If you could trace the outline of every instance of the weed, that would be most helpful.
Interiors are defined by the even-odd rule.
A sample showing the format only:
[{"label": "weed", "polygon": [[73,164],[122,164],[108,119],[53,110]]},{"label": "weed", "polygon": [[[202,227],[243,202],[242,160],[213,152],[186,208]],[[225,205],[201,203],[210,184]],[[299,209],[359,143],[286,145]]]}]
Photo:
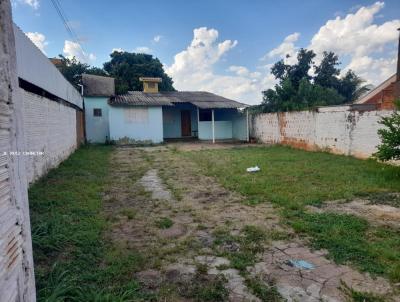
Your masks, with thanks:
[{"label": "weed", "polygon": [[271,281],[267,283],[258,278],[254,278],[248,277],[244,280],[246,280],[246,285],[251,289],[254,294],[264,302],[283,302],[284,300],[280,294],[279,293],[273,281]]},{"label": "weed", "polygon": [[128,220],[132,220],[136,215],[136,211],[134,209],[128,208],[124,208],[126,209],[122,209],[120,213],[128,218]]},{"label": "weed", "polygon": [[163,229],[167,229],[173,226],[173,222],[170,218],[166,217],[161,217],[163,218],[157,219],[155,223],[158,228]]}]

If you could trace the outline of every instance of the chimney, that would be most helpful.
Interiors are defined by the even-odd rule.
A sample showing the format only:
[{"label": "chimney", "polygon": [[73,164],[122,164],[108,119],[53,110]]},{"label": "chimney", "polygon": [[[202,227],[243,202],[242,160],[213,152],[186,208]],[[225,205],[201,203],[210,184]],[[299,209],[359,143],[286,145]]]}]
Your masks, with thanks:
[{"label": "chimney", "polygon": [[159,92],[158,87],[158,83],[159,83],[163,82],[161,78],[145,77],[140,77],[139,79],[142,83],[143,81],[143,92],[148,93],[157,93]]}]

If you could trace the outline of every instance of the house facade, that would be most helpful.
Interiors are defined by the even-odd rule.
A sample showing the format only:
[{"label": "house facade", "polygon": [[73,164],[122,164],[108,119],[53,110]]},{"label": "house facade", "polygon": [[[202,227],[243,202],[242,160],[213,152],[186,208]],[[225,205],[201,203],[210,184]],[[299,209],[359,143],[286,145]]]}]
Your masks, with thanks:
[{"label": "house facade", "polygon": [[248,141],[248,120],[247,105],[207,92],[158,92],[158,84],[161,78],[142,78],[144,91],[132,91],[122,95],[115,95],[114,82],[112,78],[90,75],[82,75],[84,93],[86,128],[86,135],[87,141],[95,143],[103,143],[108,140],[124,143],[160,143],[166,140],[189,139],[210,140],[214,142],[218,140],[233,140]]}]

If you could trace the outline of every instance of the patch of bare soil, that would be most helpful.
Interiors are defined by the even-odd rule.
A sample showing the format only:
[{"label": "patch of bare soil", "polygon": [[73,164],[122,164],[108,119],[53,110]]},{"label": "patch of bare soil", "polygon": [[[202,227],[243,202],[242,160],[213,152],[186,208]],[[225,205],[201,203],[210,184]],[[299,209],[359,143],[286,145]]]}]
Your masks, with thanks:
[{"label": "patch of bare soil", "polygon": [[176,149],[180,151],[198,151],[202,150],[225,149],[236,148],[256,146],[255,144],[251,144],[247,143],[230,141],[221,141],[217,142],[214,144],[210,142],[206,142],[196,141],[191,143],[185,142],[172,142],[167,144],[168,148],[172,149]]},{"label": "patch of bare soil", "polygon": [[328,211],[333,212],[350,214],[358,216],[364,218],[374,225],[388,226],[394,228],[400,228],[400,208],[391,206],[390,205],[373,203],[369,200],[361,199],[356,199],[349,202],[342,200],[326,202],[320,207],[310,206],[307,207],[309,211],[320,213]]},{"label": "patch of bare soil", "polygon": [[[391,292],[391,286],[388,281],[380,277],[373,279],[367,274],[362,274],[344,265],[336,265],[326,258],[327,252],[322,250],[318,251],[312,251],[303,245],[303,243],[296,240],[290,243],[284,242],[274,242],[265,252],[262,256],[262,261],[249,268],[249,272],[254,276],[266,281],[274,279],[280,294],[289,301],[346,301],[346,297],[341,289],[343,285],[361,292],[370,292],[384,296]],[[299,259],[305,262],[308,266],[297,264]]]},{"label": "patch of bare soil", "polygon": [[[389,301],[394,300],[390,284],[382,278],[373,279],[367,274],[361,274],[347,266],[339,266],[327,260],[325,251],[310,251],[301,240],[295,239],[292,231],[282,226],[273,206],[267,202],[254,206],[245,205],[243,197],[222,187],[215,179],[203,175],[199,167],[187,159],[174,149],[162,148],[126,148],[116,148],[113,155],[113,165],[110,180],[109,189],[105,194],[106,212],[113,223],[112,230],[106,235],[109,239],[127,248],[142,252],[147,261],[144,270],[136,275],[144,288],[157,293],[160,301],[191,301],[195,292],[195,298],[207,294],[217,295],[216,301],[262,301],[248,286],[248,278],[256,278],[268,285],[274,282],[280,295],[289,301],[345,301],[346,298],[340,288],[341,282],[358,290],[387,296]],[[245,226],[253,226],[267,234],[268,240],[256,249],[263,251],[257,254],[256,264],[248,266],[244,272],[235,269],[228,257],[222,257],[215,243],[217,231],[223,229],[233,236],[238,236]],[[223,244],[222,249],[232,254],[240,252],[241,245],[233,241]],[[312,268],[295,267],[292,262],[297,260],[303,260],[310,264]],[[283,234],[287,241],[274,241],[274,234]],[[221,283],[229,291],[226,299],[220,288]]]}]

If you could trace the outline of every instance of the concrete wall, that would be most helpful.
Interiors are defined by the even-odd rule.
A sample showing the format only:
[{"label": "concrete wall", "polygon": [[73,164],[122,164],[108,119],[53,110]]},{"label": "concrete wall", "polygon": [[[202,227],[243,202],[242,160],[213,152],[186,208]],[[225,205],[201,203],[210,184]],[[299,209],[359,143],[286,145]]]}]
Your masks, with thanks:
[{"label": "concrete wall", "polygon": [[[215,129],[214,131],[215,135],[215,139],[231,139],[233,138],[232,129],[232,121],[215,121]],[[199,139],[204,140],[211,140],[212,138],[212,122],[208,121],[202,121],[204,122],[199,122]]]},{"label": "concrete wall", "polygon": [[76,110],[70,107],[26,91],[20,88],[23,101],[23,121],[25,132],[25,151],[36,152],[32,155],[26,155],[26,164],[27,178],[30,183],[34,181],[67,158],[77,147]]},{"label": "concrete wall", "polygon": [[22,119],[22,99],[18,87],[15,44],[11,14],[11,1],[0,1],[0,26],[1,30],[0,41],[0,300],[6,302],[34,302],[36,299],[33,266],[30,223],[27,190],[27,182],[25,168],[25,157],[13,154],[25,147],[24,130]]},{"label": "concrete wall", "polygon": [[191,110],[191,129],[193,133],[198,131],[197,118],[198,120],[197,113],[197,108],[190,104],[177,104],[174,106],[169,106],[163,107],[163,134],[164,138],[182,138],[181,123],[181,110]]},{"label": "concrete wall", "polygon": [[80,94],[64,77],[54,65],[50,61],[31,41],[15,24],[13,28],[14,29],[16,49],[17,59],[17,73],[19,77],[49,92],[70,103],[74,104],[80,108],[82,108],[83,99]]},{"label": "concrete wall", "polygon": [[237,112],[234,117],[232,121],[232,134],[234,139],[238,140],[247,141],[248,137],[247,115],[244,113]]},{"label": "concrete wall", "polygon": [[159,143],[163,142],[163,124],[162,107],[138,107],[140,106],[125,107],[109,106],[109,119],[110,137],[112,140],[129,143],[132,142],[146,142]]},{"label": "concrete wall", "polygon": [[259,114],[254,116],[252,120],[251,135],[257,139],[264,143],[278,143],[309,150],[326,150],[338,154],[351,155],[360,158],[368,158],[377,150],[376,147],[380,141],[376,131],[381,127],[378,123],[381,117],[390,115],[393,111],[353,111],[347,106],[341,106],[337,107],[326,107],[318,108],[318,111],[307,111],[265,114]]},{"label": "concrete wall", "polygon": [[[228,139],[247,140],[247,120],[246,115],[239,112],[235,109],[215,109],[214,115],[215,121],[215,139]],[[199,139],[206,140],[212,140],[212,121],[199,121]]]},{"label": "concrete wall", "polygon": [[[110,138],[109,121],[109,112],[108,97],[85,97],[84,100],[85,106],[85,110],[86,138],[88,142],[93,143],[103,143]],[[102,116],[94,116],[94,109],[102,109]]]}]

